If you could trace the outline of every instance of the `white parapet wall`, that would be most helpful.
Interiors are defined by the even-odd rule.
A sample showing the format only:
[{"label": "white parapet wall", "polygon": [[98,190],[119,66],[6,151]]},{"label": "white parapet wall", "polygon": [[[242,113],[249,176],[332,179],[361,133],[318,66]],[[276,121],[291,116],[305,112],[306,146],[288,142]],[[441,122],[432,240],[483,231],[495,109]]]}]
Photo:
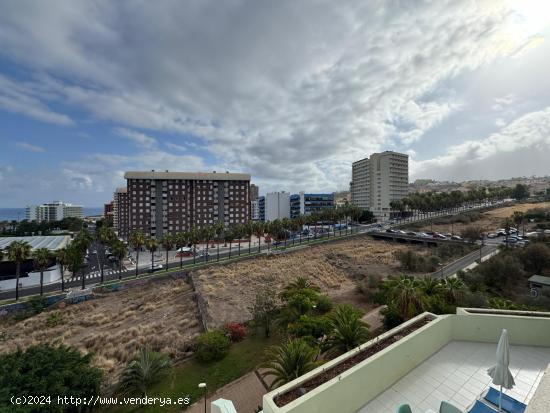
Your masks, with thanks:
[{"label": "white parapet wall", "polygon": [[[537,313],[536,318],[532,313],[524,312],[465,309],[458,309],[456,315],[438,315],[434,320],[335,377],[284,406],[278,407],[273,400],[280,394],[298,389],[306,382],[326,370],[355,355],[359,350],[355,349],[333,360],[297,379],[263,396],[263,409],[265,413],[355,412],[444,346],[453,340],[497,343],[503,328],[508,330],[511,344],[550,347],[550,313]],[[392,335],[423,317],[434,315],[425,313],[382,335],[379,339]],[[371,340],[361,347],[366,348],[375,341]]]}]

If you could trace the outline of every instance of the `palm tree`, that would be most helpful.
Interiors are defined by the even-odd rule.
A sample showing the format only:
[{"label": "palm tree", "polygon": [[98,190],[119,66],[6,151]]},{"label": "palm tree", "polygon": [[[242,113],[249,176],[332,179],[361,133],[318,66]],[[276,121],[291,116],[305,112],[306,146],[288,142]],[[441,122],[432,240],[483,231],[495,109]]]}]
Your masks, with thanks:
[{"label": "palm tree", "polygon": [[184,267],[183,266],[183,259],[182,248],[187,246],[189,238],[189,234],[186,232],[179,232],[175,237],[175,245],[180,257],[180,268]]},{"label": "palm tree", "polygon": [[155,271],[154,270],[154,253],[157,251],[158,247],[158,243],[156,239],[154,238],[148,238],[146,242],[146,246],[147,250],[151,253],[151,272]]},{"label": "palm tree", "polygon": [[39,248],[33,251],[34,266],[40,271],[40,295],[43,295],[43,276],[44,270],[48,268],[52,258],[52,255],[49,249],[45,248]]},{"label": "palm tree", "polygon": [[127,249],[125,245],[122,241],[117,241],[113,244],[112,248],[112,252],[118,260],[119,264],[119,281],[122,277],[122,264],[124,257],[128,254]]},{"label": "palm tree", "polygon": [[330,318],[331,328],[332,329],[328,336],[327,345],[329,353],[338,354],[342,354],[354,348],[367,341],[369,334],[368,325],[360,319],[360,315],[356,309],[350,305],[345,304],[338,306]]},{"label": "palm tree", "polygon": [[506,248],[508,248],[509,244],[508,240],[509,240],[510,229],[511,229],[512,224],[512,220],[509,218],[505,218],[504,222],[504,226],[506,237],[505,235]]},{"label": "palm tree", "polygon": [[241,244],[241,239],[244,234],[244,229],[242,225],[240,224],[236,224],[232,229],[233,235],[238,241],[238,256],[240,256]]},{"label": "palm tree", "polygon": [[443,286],[440,280],[429,276],[426,276],[418,281],[418,287],[422,291],[428,296],[433,296],[438,294],[443,291]]},{"label": "palm tree", "polygon": [[[518,230],[518,235],[521,224],[523,224],[524,220],[524,213],[520,211],[514,211],[512,217],[513,220],[516,225],[516,227]],[[525,235],[525,229],[523,226],[523,235]]]},{"label": "palm tree", "polygon": [[105,254],[106,246],[112,244],[116,238],[116,237],[112,229],[108,227],[103,226],[98,229],[96,236],[98,240],[102,247],[102,254],[100,262],[99,261],[100,268],[101,284],[104,280],[104,272]]},{"label": "palm tree", "polygon": [[169,252],[174,246],[174,237],[169,234],[165,234],[167,235],[164,235],[160,242],[163,248],[165,249],[166,267],[165,271],[168,271],[168,266]]},{"label": "palm tree", "polygon": [[215,235],[217,242],[217,256],[216,261],[219,261],[219,252],[220,242],[222,238],[223,233],[225,229],[224,223],[222,222],[217,222],[214,226]]},{"label": "palm tree", "polygon": [[189,233],[189,240],[193,246],[193,265],[197,264],[196,263],[196,245],[200,240],[199,228],[193,227]]},{"label": "palm tree", "polygon": [[233,230],[232,228],[226,228],[224,232],[224,239],[225,243],[229,242],[229,252],[228,259],[231,259],[231,250],[232,242],[234,237]]},{"label": "palm tree", "polygon": [[261,251],[261,237],[264,235],[265,231],[265,223],[261,221],[258,221],[254,223],[254,233],[258,239],[258,253],[262,252]]},{"label": "palm tree", "polygon": [[314,349],[309,346],[306,342],[301,339],[294,339],[277,346],[273,346],[266,351],[267,361],[261,365],[267,369],[263,376],[275,376],[270,388],[274,388],[285,384],[301,376],[310,371],[315,367],[314,358],[316,353]]},{"label": "palm tree", "polygon": [[140,349],[134,360],[129,363],[123,371],[121,375],[120,384],[122,390],[127,393],[138,392],[146,398],[148,389],[162,378],[170,366],[169,358],[161,353],[155,352],[146,347]]},{"label": "palm tree", "polygon": [[31,245],[24,241],[14,241],[9,245],[8,250],[8,260],[16,262],[16,302],[19,298],[19,284],[21,265],[22,262],[29,258],[31,251]]},{"label": "palm tree", "polygon": [[139,256],[141,248],[143,247],[145,243],[145,239],[144,235],[141,231],[137,230],[139,231],[133,231],[130,235],[130,244],[134,249],[136,252],[136,263],[135,276],[137,279],[138,275]]},{"label": "palm tree", "polygon": [[67,266],[68,266],[69,260],[68,255],[68,251],[67,246],[63,248],[58,250],[56,254],[57,258],[57,261],[60,267],[61,277],[61,291],[64,291],[65,287],[64,282],[64,271]]},{"label": "palm tree", "polygon": [[310,281],[306,278],[302,276],[299,276],[291,282],[286,286],[285,285],[284,291],[290,292],[295,291],[307,289],[310,289],[316,291],[320,291],[320,290],[319,286],[314,283]]},{"label": "palm tree", "polygon": [[455,304],[463,297],[467,289],[466,285],[464,283],[461,279],[455,277],[446,278],[443,282],[443,287],[447,300],[452,303]]},{"label": "palm tree", "polygon": [[214,237],[215,233],[215,227],[211,225],[210,225],[203,228],[202,231],[203,238],[205,239],[206,243],[206,248],[205,261],[208,262],[209,258],[209,252],[208,254],[209,248],[209,244],[210,240]]},{"label": "palm tree", "polygon": [[249,221],[244,224],[244,231],[245,233],[248,237],[248,244],[249,244],[248,249],[248,253],[250,256],[251,252],[251,248],[252,236],[254,233],[254,226],[252,221]]},{"label": "palm tree", "polygon": [[394,303],[400,315],[406,320],[415,316],[424,310],[425,306],[426,297],[422,290],[419,287],[418,281],[412,277],[402,276],[396,280],[392,280],[389,295],[390,300]]}]

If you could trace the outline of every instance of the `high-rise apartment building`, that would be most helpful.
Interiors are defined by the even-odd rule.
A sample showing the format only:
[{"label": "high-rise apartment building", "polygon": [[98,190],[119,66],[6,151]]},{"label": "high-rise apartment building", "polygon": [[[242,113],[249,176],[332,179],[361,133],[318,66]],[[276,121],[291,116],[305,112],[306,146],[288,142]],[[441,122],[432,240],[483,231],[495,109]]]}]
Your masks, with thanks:
[{"label": "high-rise apartment building", "polygon": [[146,236],[160,238],[166,234],[174,234],[184,231],[188,231],[195,227],[202,227],[221,222],[227,227],[246,222],[250,219],[250,175],[238,173],[215,173],[163,172],[152,171],[148,172],[126,172],[129,219],[129,231],[141,230]]},{"label": "high-rise apartment building", "polygon": [[258,201],[258,208],[259,220],[265,222],[266,218],[265,213],[265,204],[266,206],[265,200],[266,202],[265,196],[259,196]]},{"label": "high-rise apartment building", "polygon": [[369,161],[368,157],[352,163],[352,181],[350,182],[351,202],[362,209],[369,209]]},{"label": "high-rise apartment building", "polygon": [[258,200],[259,194],[259,188],[258,186],[254,184],[250,184],[250,200],[253,201],[254,201]]},{"label": "high-rise apartment building", "polygon": [[82,206],[65,203],[61,201],[53,201],[55,202],[38,205],[30,205],[26,207],[26,219],[29,221],[45,222],[58,221],[68,217],[83,219],[83,208]]},{"label": "high-rise apartment building", "polygon": [[389,219],[391,211],[390,204],[392,201],[399,200],[407,196],[408,192],[408,155],[386,150],[385,152],[373,154],[369,157],[353,163],[352,168],[352,180],[350,184],[351,197],[352,203],[358,206],[362,209],[367,209],[373,212],[376,218],[380,220]]},{"label": "high-rise apartment building", "polygon": [[272,221],[277,219],[290,218],[290,194],[287,192],[274,192],[272,193],[267,193],[265,197],[265,221]]},{"label": "high-rise apartment building", "polygon": [[254,200],[252,201],[251,202],[251,219],[254,221],[259,221],[260,219],[260,213],[259,204],[259,200]]},{"label": "high-rise apartment building", "polygon": [[307,194],[302,191],[298,194],[294,194],[290,196],[290,217],[295,218],[300,215],[310,215],[313,213],[320,212],[327,209],[334,209],[334,193],[324,194]]},{"label": "high-rise apartment building", "polygon": [[126,241],[128,239],[129,231],[129,212],[127,191],[127,187],[120,187],[115,190],[113,202],[113,226],[117,232],[118,236]]}]

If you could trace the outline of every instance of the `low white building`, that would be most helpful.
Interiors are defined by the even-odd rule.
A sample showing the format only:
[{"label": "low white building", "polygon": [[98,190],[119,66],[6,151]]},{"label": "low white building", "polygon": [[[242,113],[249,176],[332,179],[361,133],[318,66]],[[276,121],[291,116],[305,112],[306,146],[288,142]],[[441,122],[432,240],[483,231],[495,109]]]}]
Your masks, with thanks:
[{"label": "low white building", "polygon": [[277,219],[290,218],[290,193],[282,191],[284,192],[279,192],[267,193],[265,199],[265,221],[272,221]]},{"label": "low white building", "polygon": [[29,221],[45,222],[56,221],[71,217],[83,219],[83,207],[78,205],[74,205],[60,201],[53,201],[55,202],[38,205],[30,205],[26,207],[26,219]]}]

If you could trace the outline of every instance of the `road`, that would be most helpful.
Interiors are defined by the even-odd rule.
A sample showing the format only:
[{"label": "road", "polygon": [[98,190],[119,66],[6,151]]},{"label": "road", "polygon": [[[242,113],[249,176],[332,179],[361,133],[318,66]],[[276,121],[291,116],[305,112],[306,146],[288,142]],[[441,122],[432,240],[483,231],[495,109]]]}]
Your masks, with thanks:
[{"label": "road", "polygon": [[[97,284],[101,281],[101,277],[99,268],[103,247],[95,241],[89,248],[89,266],[85,271],[85,287]],[[104,270],[104,282],[135,277],[135,268],[124,270],[120,275],[115,265],[106,260]],[[464,207],[457,211],[441,211],[429,217],[416,217],[406,222],[415,222],[429,220],[437,216],[453,215],[474,209],[485,208],[489,206],[497,206],[501,203],[494,205],[483,204],[476,207]],[[73,288],[82,288],[82,275],[68,279],[65,275],[65,290]],[[465,268],[476,260],[473,252],[454,263],[458,269]],[[374,224],[354,226],[354,233],[368,233],[381,229]],[[21,287],[19,292],[21,297],[39,294],[40,287]],[[61,291],[61,282],[44,285],[44,293]],[[14,290],[0,291],[0,300],[14,299]],[[150,259],[147,265],[139,265],[138,275],[149,275],[150,265]],[[382,230],[401,225],[405,222],[396,223],[393,222],[382,225]],[[192,266],[193,256],[183,260],[184,268]],[[226,250],[219,253],[220,260],[229,258],[230,251]],[[178,268],[180,264],[179,260],[169,262],[168,269]],[[209,261],[217,260],[217,252],[215,248],[210,254]],[[262,254],[269,249],[270,245],[262,244],[261,249]],[[237,257],[237,247],[231,250],[231,258]],[[196,263],[205,262],[205,257],[196,257]],[[241,248],[241,254],[248,254],[248,246]],[[140,255],[140,263],[142,258],[151,254],[143,251]],[[444,269],[442,277],[449,273],[453,269]],[[484,251],[490,251],[492,247],[487,246],[481,255],[486,255]],[[155,260],[155,264],[161,262],[165,267],[165,260]],[[252,248],[252,253],[257,253],[258,246]],[[94,234],[96,228],[90,227],[90,233]],[[308,238],[304,237],[301,244],[307,243]],[[166,268],[157,272],[163,273]],[[317,239],[324,237],[320,235]],[[288,245],[293,246],[289,241]],[[296,245],[300,244],[297,240]]]},{"label": "road", "polygon": [[481,247],[481,253],[479,249],[468,254],[464,256],[435,272],[434,277],[437,278],[446,278],[455,274],[459,271],[463,270],[475,262],[480,260],[480,256],[484,257],[495,252],[498,248],[498,244],[490,244]]}]

